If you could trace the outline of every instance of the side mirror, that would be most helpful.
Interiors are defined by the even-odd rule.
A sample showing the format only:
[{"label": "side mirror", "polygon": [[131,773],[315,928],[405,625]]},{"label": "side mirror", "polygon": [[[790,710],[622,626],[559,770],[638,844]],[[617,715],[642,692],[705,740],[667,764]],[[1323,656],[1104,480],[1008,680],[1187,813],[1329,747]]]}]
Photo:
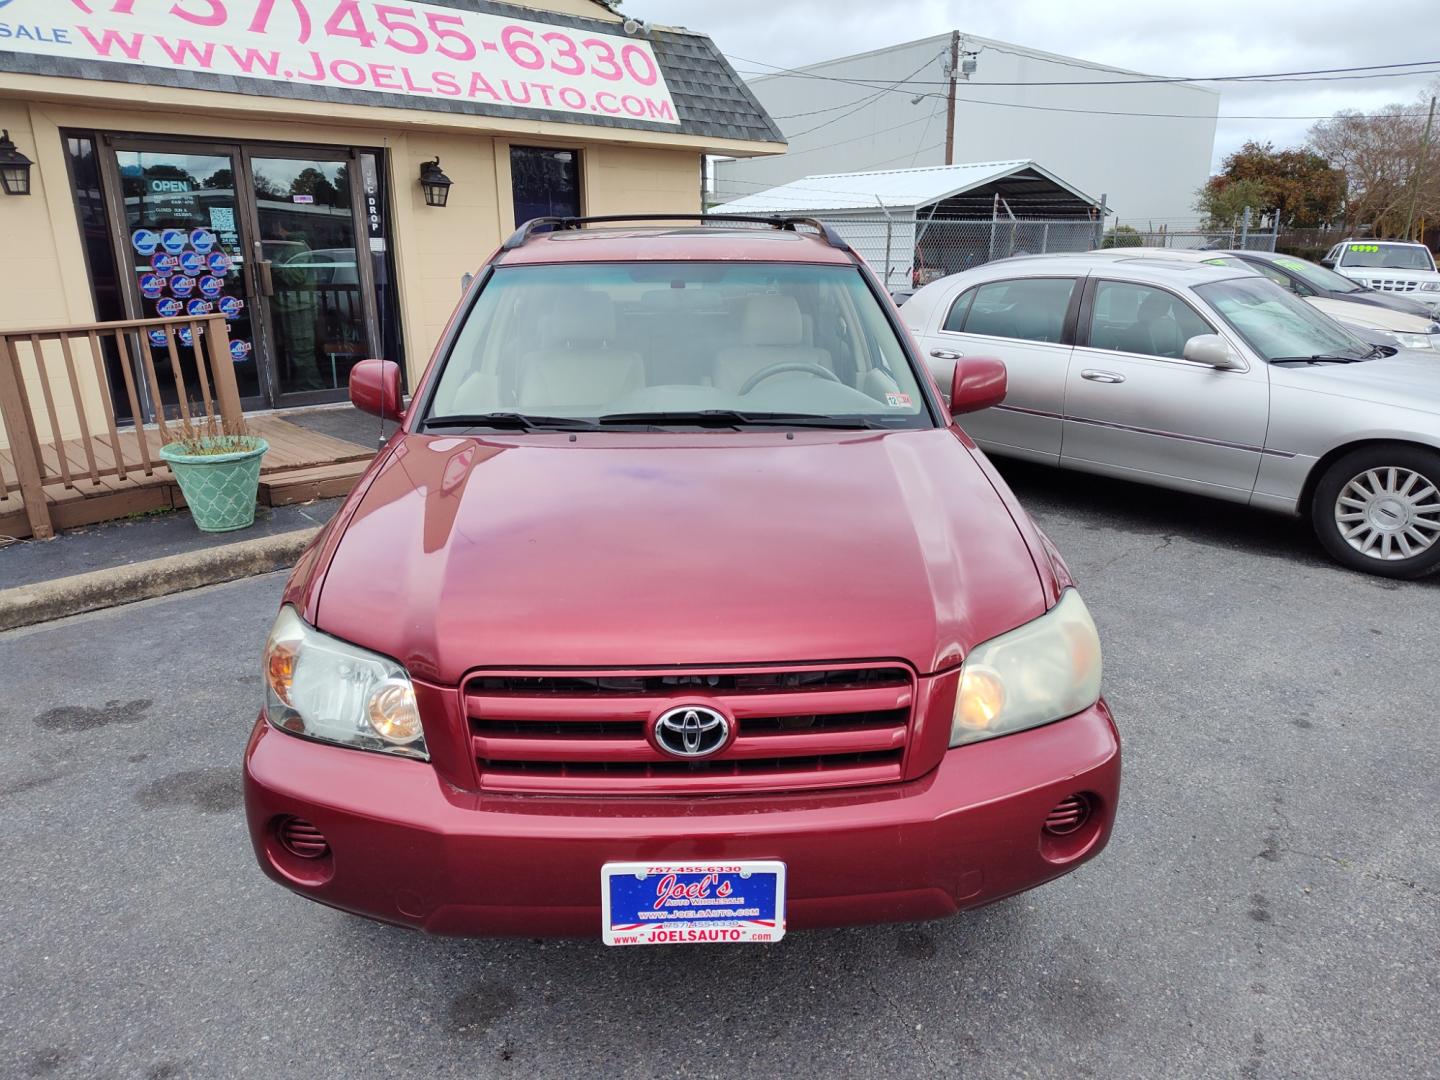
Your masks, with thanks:
[{"label": "side mirror", "polygon": [[378,359],[366,359],[356,364],[349,374],[349,396],[353,405],[360,410],[384,419],[399,421],[404,417],[400,384],[400,369],[395,362]]},{"label": "side mirror", "polygon": [[1211,334],[1193,336],[1184,344],[1183,357],[1188,361],[1224,370],[1240,368],[1243,364],[1231,351],[1229,346],[1220,336]]},{"label": "side mirror", "polygon": [[957,415],[975,412],[1000,404],[1006,396],[1008,385],[1007,369],[1003,361],[988,357],[967,357],[957,361],[952,378],[950,401],[951,415]]}]

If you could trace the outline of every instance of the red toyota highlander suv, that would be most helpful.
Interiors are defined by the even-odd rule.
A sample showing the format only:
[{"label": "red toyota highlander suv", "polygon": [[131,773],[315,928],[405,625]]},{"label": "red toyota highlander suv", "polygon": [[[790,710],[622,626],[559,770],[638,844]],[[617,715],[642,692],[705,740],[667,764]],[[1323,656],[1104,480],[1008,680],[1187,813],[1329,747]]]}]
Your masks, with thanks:
[{"label": "red toyota highlander suv", "polygon": [[1100,691],[1101,657],[1094,625],[1060,557],[951,415],[998,404],[1006,389],[999,361],[961,358],[946,407],[874,275],[835,232],[811,220],[673,222],[597,228],[616,219],[541,219],[522,228],[493,256],[465,297],[406,411],[394,363],[366,360],[350,377],[354,404],[403,424],[292,574],[265,650],[266,701],[245,753],[246,812],[257,857],[266,874],[310,899],[387,922],[451,934],[598,935],[611,944],[778,940],[787,929],[939,918],[1035,887],[1098,854],[1109,838],[1121,778],[1118,735]]}]

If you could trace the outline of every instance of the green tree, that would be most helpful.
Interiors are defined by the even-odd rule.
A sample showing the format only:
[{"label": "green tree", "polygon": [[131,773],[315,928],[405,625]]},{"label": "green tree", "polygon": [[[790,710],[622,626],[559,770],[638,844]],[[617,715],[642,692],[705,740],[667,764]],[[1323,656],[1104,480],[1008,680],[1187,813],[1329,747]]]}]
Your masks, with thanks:
[{"label": "green tree", "polygon": [[1205,216],[1204,227],[1208,229],[1233,229],[1239,225],[1247,208],[1251,210],[1251,225],[1258,225],[1261,217],[1274,209],[1270,193],[1265,184],[1257,179],[1230,179],[1222,175],[1211,178],[1197,193],[1196,210]]}]

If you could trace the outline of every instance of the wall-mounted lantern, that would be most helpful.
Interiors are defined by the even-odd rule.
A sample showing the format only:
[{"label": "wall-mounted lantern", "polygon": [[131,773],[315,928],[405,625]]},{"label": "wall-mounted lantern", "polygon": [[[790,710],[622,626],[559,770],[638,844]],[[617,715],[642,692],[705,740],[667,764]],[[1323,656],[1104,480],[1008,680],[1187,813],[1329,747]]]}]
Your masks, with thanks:
[{"label": "wall-mounted lantern", "polygon": [[433,207],[445,207],[448,202],[449,192],[454,182],[440,169],[440,160],[438,157],[432,161],[423,162],[420,171],[420,181],[427,205]]},{"label": "wall-mounted lantern", "polygon": [[31,170],[34,163],[17,149],[16,145],[10,138],[7,129],[0,133],[0,186],[7,195],[29,195],[31,191]]}]

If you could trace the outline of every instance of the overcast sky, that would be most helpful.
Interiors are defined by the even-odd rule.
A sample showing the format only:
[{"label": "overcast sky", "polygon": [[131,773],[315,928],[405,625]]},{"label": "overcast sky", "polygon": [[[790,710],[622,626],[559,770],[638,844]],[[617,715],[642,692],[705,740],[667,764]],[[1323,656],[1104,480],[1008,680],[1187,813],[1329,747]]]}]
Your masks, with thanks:
[{"label": "overcast sky", "polygon": [[[1440,4],[1435,0],[1204,0],[910,0],[906,4],[842,0],[625,0],[622,10],[643,19],[707,32],[725,53],[783,66],[798,66],[955,30],[1155,75],[1198,76],[1307,70],[1440,59]],[[1415,100],[1437,77],[1429,74],[1396,78],[1278,84],[1205,84],[1221,90],[1214,165],[1248,139],[1271,140],[1279,147],[1301,144],[1312,121],[1280,119],[1224,120],[1224,116],[1328,115],[1343,107],[1367,111],[1391,102]],[[854,97],[853,88],[836,85],[837,103]],[[974,81],[984,81],[983,61]]]}]

